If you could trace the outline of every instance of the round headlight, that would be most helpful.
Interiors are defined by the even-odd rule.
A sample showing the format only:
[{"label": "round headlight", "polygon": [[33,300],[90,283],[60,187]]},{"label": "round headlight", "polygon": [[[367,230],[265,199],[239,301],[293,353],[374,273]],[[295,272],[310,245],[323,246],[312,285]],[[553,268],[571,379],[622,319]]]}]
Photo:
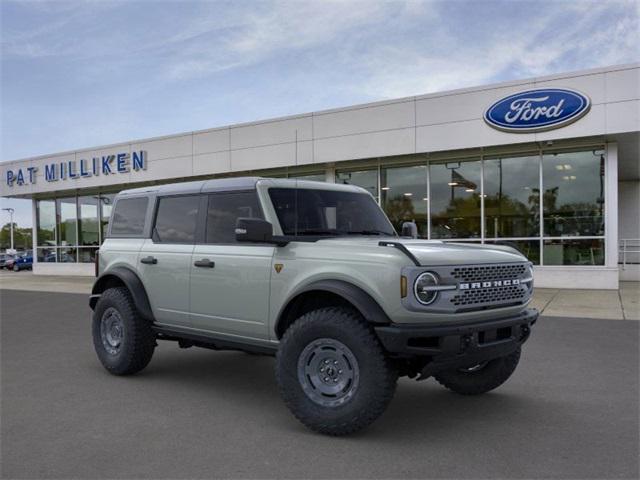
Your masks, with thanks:
[{"label": "round headlight", "polygon": [[425,272],[418,276],[414,284],[414,293],[417,300],[424,305],[428,305],[432,303],[437,299],[438,291],[430,288],[438,285],[438,279],[436,275],[429,272]]}]

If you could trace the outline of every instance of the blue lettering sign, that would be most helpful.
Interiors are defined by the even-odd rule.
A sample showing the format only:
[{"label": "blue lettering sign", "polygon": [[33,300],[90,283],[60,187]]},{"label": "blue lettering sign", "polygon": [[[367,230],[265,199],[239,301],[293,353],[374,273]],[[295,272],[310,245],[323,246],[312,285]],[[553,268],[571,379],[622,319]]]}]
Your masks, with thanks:
[{"label": "blue lettering sign", "polygon": [[86,161],[85,159],[81,159],[80,162],[80,176],[82,177],[86,177],[91,176],[91,172],[87,170],[86,169]]},{"label": "blue lettering sign", "polygon": [[51,164],[49,165],[45,165],[45,180],[49,182],[58,180],[57,168],[57,164]]},{"label": "blue lettering sign", "polygon": [[145,162],[146,158],[145,152],[143,151],[138,152],[140,153],[134,151],[132,155],[132,165],[134,170],[145,170],[146,168]]},{"label": "blue lettering sign", "polygon": [[35,172],[39,169],[36,167],[28,167],[27,170],[29,173],[29,181],[32,185],[33,184],[36,182]]},{"label": "blue lettering sign", "polygon": [[[146,169],[146,152],[142,150],[131,153],[120,153],[91,158],[91,163],[86,159],[79,159],[79,166],[76,160],[69,160],[57,163],[44,164],[44,178],[48,183],[69,178],[74,179],[98,176],[101,172],[105,175],[130,172],[132,170],[137,171]],[[36,183],[38,167],[27,167],[5,171],[5,181],[8,186],[31,184]]]},{"label": "blue lettering sign", "polygon": [[112,156],[102,156],[102,173],[105,175],[112,174],[110,162],[112,161],[114,157]]},{"label": "blue lettering sign", "polygon": [[76,173],[75,162],[76,161],[69,161],[68,164],[69,178],[76,179],[74,178],[78,178],[78,174]]},{"label": "blue lettering sign", "polygon": [[127,156],[129,156],[125,153],[121,153],[117,155],[117,171],[120,173],[125,173],[129,171],[128,163],[127,160]]},{"label": "blue lettering sign", "polygon": [[484,115],[484,121],[492,127],[503,131],[528,133],[559,128],[577,120],[587,113],[590,107],[590,99],[585,95],[574,90],[554,88],[528,90],[500,99],[487,109]]}]

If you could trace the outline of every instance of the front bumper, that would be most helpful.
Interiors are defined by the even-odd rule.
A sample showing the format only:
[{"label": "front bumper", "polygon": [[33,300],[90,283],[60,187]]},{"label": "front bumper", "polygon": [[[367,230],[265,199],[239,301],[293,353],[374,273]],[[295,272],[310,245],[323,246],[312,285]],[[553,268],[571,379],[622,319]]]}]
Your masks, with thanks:
[{"label": "front bumper", "polygon": [[540,315],[536,309],[530,308],[515,316],[496,320],[444,326],[421,325],[417,326],[391,325],[375,327],[375,331],[384,348],[390,353],[400,357],[423,357],[428,361],[421,373],[423,378],[439,371],[473,366],[514,352],[528,339],[532,326]]}]

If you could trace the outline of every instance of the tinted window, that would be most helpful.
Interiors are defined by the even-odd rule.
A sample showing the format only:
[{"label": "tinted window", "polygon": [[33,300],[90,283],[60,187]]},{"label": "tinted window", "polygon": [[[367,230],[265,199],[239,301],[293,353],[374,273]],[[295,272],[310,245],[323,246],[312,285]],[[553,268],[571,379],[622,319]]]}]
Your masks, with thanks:
[{"label": "tinted window", "polygon": [[159,199],[154,232],[154,240],[164,243],[194,243],[200,197],[196,195],[185,196],[169,197]]},{"label": "tinted window", "polygon": [[263,218],[259,205],[256,192],[239,192],[235,193],[214,194],[209,196],[206,235],[206,239],[207,243],[235,243],[235,228],[237,219],[241,217],[252,218]]},{"label": "tinted window", "polygon": [[384,214],[371,196],[364,193],[328,190],[279,188],[271,188],[269,193],[284,235],[326,235],[330,236],[339,235],[395,235],[393,228]]},{"label": "tinted window", "polygon": [[136,198],[130,198],[120,199],[116,202],[116,206],[112,218],[111,235],[130,235],[137,236],[142,235],[144,229],[145,219],[148,201],[147,197],[140,197]]}]

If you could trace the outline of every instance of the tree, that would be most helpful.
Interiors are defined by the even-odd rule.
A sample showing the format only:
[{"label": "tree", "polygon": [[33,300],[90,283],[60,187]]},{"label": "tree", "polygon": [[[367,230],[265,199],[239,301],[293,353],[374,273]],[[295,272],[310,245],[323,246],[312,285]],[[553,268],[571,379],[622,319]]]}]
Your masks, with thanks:
[{"label": "tree", "polygon": [[[14,221],[14,248],[17,250],[28,250],[32,249],[32,228],[19,228]],[[0,231],[0,250],[6,250],[11,246],[10,237],[11,224],[9,222],[4,225]]]}]

